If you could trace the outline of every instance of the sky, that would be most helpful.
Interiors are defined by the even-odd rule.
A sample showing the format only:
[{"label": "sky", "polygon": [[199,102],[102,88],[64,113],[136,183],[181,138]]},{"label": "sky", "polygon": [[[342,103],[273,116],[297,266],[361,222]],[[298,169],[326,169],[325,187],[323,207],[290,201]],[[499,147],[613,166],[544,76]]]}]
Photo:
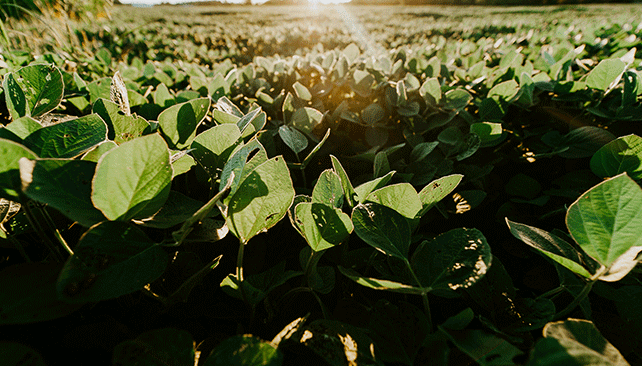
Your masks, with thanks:
[{"label": "sky", "polygon": [[[197,0],[119,0],[124,4],[157,4],[162,2],[167,3],[182,3],[190,1],[199,1]],[[321,4],[344,3],[350,0],[313,0],[313,1]],[[223,0],[229,3],[243,3],[243,0]],[[258,4],[268,0],[253,0],[253,3]]]}]

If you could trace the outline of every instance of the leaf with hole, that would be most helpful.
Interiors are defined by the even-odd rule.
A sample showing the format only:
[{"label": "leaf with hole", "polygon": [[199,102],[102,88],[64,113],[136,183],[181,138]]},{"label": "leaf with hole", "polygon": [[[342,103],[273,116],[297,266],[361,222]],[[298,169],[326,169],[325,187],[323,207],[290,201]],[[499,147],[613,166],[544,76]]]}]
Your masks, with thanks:
[{"label": "leaf with hole", "polygon": [[295,216],[304,237],[311,248],[315,251],[319,251],[327,249],[340,244],[349,236],[353,229],[353,225],[350,217],[339,209],[335,208],[323,203],[304,203],[296,204],[295,212]]},{"label": "leaf with hole", "polygon": [[12,73],[5,75],[2,86],[5,91],[5,101],[11,117],[15,120],[21,117],[28,116],[36,118],[56,108],[61,101],[64,93],[64,86],[62,74],[58,68],[53,65],[37,64],[23,67]]},{"label": "leaf with hole", "polygon": [[96,114],[91,114],[82,117],[48,126],[37,130],[32,133],[24,139],[24,144],[28,147],[41,158],[73,158],[89,150],[107,139],[107,126],[100,116]]},{"label": "leaf with hole", "polygon": [[145,132],[150,130],[150,124],[142,117],[134,115],[128,115],[124,114],[116,103],[103,99],[98,99],[92,108],[92,112],[100,116],[106,122],[108,129],[108,138],[119,144],[133,139],[142,136]]}]

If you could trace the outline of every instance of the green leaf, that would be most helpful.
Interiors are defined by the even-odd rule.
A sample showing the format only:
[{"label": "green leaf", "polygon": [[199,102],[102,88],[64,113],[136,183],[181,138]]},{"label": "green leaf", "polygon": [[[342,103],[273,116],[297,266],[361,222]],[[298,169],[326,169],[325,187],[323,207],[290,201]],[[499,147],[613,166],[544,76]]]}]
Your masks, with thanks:
[{"label": "green leaf", "polygon": [[619,59],[608,59],[604,60],[601,60],[597,66],[588,74],[586,81],[587,87],[604,91],[612,89],[619,82],[626,67],[625,62]]},{"label": "green leaf", "polygon": [[282,157],[276,157],[259,165],[241,181],[236,192],[232,193],[224,202],[229,207],[226,215],[226,221],[230,230],[241,242],[246,243],[254,236],[270,228],[283,218],[294,199],[295,192],[287,165]]},{"label": "green leaf", "polygon": [[237,335],[226,339],[219,344],[212,352],[206,360],[204,366],[279,366],[283,365],[283,357],[282,353],[269,343],[251,335]]},{"label": "green leaf", "polygon": [[452,174],[454,175],[445,176],[433,181],[427,185],[418,193],[422,204],[422,208],[418,215],[419,216],[423,216],[427,211],[452,192],[456,188],[463,178],[463,175],[459,174]]},{"label": "green leaf", "polygon": [[488,93],[487,98],[494,98],[504,102],[510,102],[516,98],[520,90],[518,83],[514,80],[509,80],[500,83],[494,86]]},{"label": "green leaf", "polygon": [[251,139],[248,143],[240,147],[237,147],[235,151],[224,165],[222,173],[220,175],[219,191],[223,190],[223,188],[232,174],[233,174],[233,178],[231,186],[231,190],[230,194],[234,194],[238,188],[242,180],[257,166],[267,161],[268,160],[267,153],[259,141],[255,139]]},{"label": "green leaf", "polygon": [[350,81],[350,85],[353,91],[363,98],[367,97],[371,94],[373,89],[373,85],[376,81],[373,75],[367,71],[357,69],[354,71],[353,76]]},{"label": "green leaf", "polygon": [[194,364],[195,351],[194,350],[194,341],[190,333],[184,330],[169,328],[163,328],[144,332],[134,339],[125,341],[114,347],[112,361],[114,365],[133,366],[186,365],[190,365]]},{"label": "green leaf", "polygon": [[334,171],[335,171],[340,178],[344,193],[347,201],[350,207],[354,207],[356,203],[357,199],[357,195],[352,185],[346,172],[343,167],[339,161],[334,155],[330,155]]},{"label": "green leaf", "polygon": [[420,94],[428,104],[435,106],[439,104],[441,99],[441,86],[437,78],[428,78],[422,85],[420,89]]},{"label": "green leaf", "polygon": [[419,162],[425,158],[436,148],[440,141],[433,141],[431,142],[424,142],[420,143],[413,147],[410,156],[411,161]]},{"label": "green leaf", "polygon": [[210,98],[199,98],[172,106],[162,112],[158,117],[158,121],[161,131],[172,149],[182,149],[187,147],[191,144],[195,137],[197,128],[203,120],[209,109],[210,105]]},{"label": "green leaf", "polygon": [[632,179],[637,180],[642,179],[642,138],[636,135],[632,135],[623,136],[601,147],[592,157],[590,163],[591,170],[597,175],[603,178],[610,177],[626,172]]},{"label": "green leaf", "polygon": [[361,118],[366,125],[372,126],[376,124],[382,120],[385,116],[385,112],[383,108],[377,103],[373,103],[362,110],[361,114]]},{"label": "green leaf", "polygon": [[457,228],[442,234],[430,241],[423,241],[413,255],[411,261],[412,269],[422,285],[430,291],[437,290],[455,290],[472,286],[485,275],[491,265],[492,257],[488,243],[482,233],[478,229]]},{"label": "green leaf", "polygon": [[442,327],[439,327],[440,332],[446,335],[451,342],[460,350],[466,354],[480,366],[495,366],[514,365],[513,359],[518,356],[523,355],[523,352],[506,340],[496,335],[490,333],[484,330],[474,329],[468,329],[461,331],[448,330]]},{"label": "green leaf", "polygon": [[259,131],[265,126],[267,119],[266,113],[262,111],[260,107],[259,107],[249,112],[236,122],[236,123],[240,130],[244,139],[249,137],[253,135]]},{"label": "green leaf", "polygon": [[352,218],[355,233],[365,242],[369,245],[385,254],[404,260],[407,260],[411,237],[411,232],[408,220],[403,216],[392,209],[377,203],[367,203],[355,206],[352,212]]},{"label": "green leaf", "polygon": [[339,271],[344,275],[355,282],[365,287],[377,290],[385,290],[405,294],[410,294],[421,295],[427,293],[428,289],[412,286],[398,282],[389,280],[366,277],[361,275],[352,269],[348,269],[338,266]]},{"label": "green leaf", "polygon": [[24,67],[13,73],[5,75],[3,85],[7,107],[11,115],[14,120],[24,116],[38,117],[56,108],[62,99],[64,92],[64,86],[62,74],[54,65],[37,64]]},{"label": "green leaf", "polygon": [[33,160],[21,159],[20,164],[20,173],[22,180],[22,189],[29,198],[47,204],[56,209],[72,220],[78,222],[83,226],[89,227],[106,219],[103,215],[91,202],[91,182],[96,169],[96,163],[88,161],[59,159]]},{"label": "green leaf", "polygon": [[299,82],[297,81],[291,86],[294,90],[297,97],[302,100],[306,101],[310,101],[312,100],[312,96],[309,90],[303,85]]},{"label": "green leaf", "polygon": [[302,233],[308,244],[314,251],[321,251],[340,244],[349,236],[353,229],[353,224],[349,216],[338,209],[323,203],[298,203],[295,208],[295,216]]},{"label": "green leaf", "polygon": [[307,148],[308,144],[308,140],[304,134],[299,132],[296,128],[286,125],[279,126],[278,133],[285,144],[297,155]]},{"label": "green leaf", "polygon": [[306,134],[311,134],[313,129],[320,124],[322,120],[324,115],[319,111],[313,108],[308,107],[304,107],[296,110],[292,116],[290,125],[293,127]]},{"label": "green leaf", "polygon": [[452,89],[445,93],[443,97],[444,101],[443,108],[453,110],[460,111],[464,109],[472,99],[472,96],[466,90],[462,89]]},{"label": "green leaf", "polygon": [[110,220],[127,221],[133,219],[140,219],[148,217],[157,212],[164,204],[169,194],[172,175],[172,169],[170,164],[168,147],[160,135],[152,134],[129,141],[111,150],[103,155],[98,163],[92,185],[92,203]]},{"label": "green leaf", "polygon": [[153,217],[142,221],[143,226],[162,229],[167,229],[177,225],[183,223],[191,217],[203,206],[202,202],[191,198],[179,192],[171,190],[165,203],[159,211],[155,213]]},{"label": "green leaf", "polygon": [[[56,291],[56,281],[62,267],[61,263],[52,263],[36,262],[34,263],[24,263],[13,265],[3,269],[0,273],[0,284],[3,290],[0,294],[0,324],[25,324],[51,320],[63,317],[79,309],[82,304],[70,304],[59,300]],[[3,361],[6,361],[7,354],[3,354]]]},{"label": "green leaf", "polygon": [[332,169],[327,169],[321,173],[313,190],[312,197],[312,202],[318,203],[322,203],[335,208],[340,208],[343,206],[344,194],[340,178]]},{"label": "green leaf", "polygon": [[370,193],[365,200],[367,202],[374,202],[389,207],[408,219],[414,219],[422,208],[420,198],[413,186],[408,183],[400,183],[380,188]]},{"label": "green leaf", "polygon": [[569,207],[566,217],[566,224],[573,239],[592,257],[607,268],[607,272],[598,279],[609,282],[621,280],[637,263],[636,257],[642,249],[642,237],[639,229],[642,225],[642,188],[624,173],[622,173],[595,186],[583,194]]},{"label": "green leaf", "polygon": [[629,364],[616,348],[601,335],[599,331],[591,321],[578,319],[570,319],[563,321],[548,323],[544,328],[543,333],[545,338],[536,343],[528,365],[605,365],[624,366]]},{"label": "green leaf", "polygon": [[232,296],[239,299],[244,299],[253,307],[257,305],[272,291],[276,288],[284,284],[290,279],[302,275],[300,271],[285,270],[285,261],[283,261],[264,272],[250,276],[244,281],[240,282],[235,274],[230,274],[222,281],[220,285],[223,291]]},{"label": "green leaf", "polygon": [[367,197],[372,191],[384,187],[390,180],[395,173],[395,171],[391,171],[384,176],[377,178],[367,182],[363,183],[354,189],[354,190],[357,195],[357,201],[364,204]]},{"label": "green leaf", "polygon": [[507,224],[512,234],[516,237],[569,270],[586,278],[590,278],[596,267],[590,270],[583,265],[583,255],[567,242],[553,234],[547,232],[541,229],[518,223],[506,219]]},{"label": "green leaf", "polygon": [[567,147],[569,148],[558,155],[565,158],[581,158],[590,157],[604,145],[615,139],[615,136],[610,132],[602,128],[591,126],[582,126],[567,133],[558,145],[559,148]]},{"label": "green leaf", "polygon": [[91,114],[75,119],[41,128],[29,135],[24,141],[25,146],[29,147],[32,151],[42,158],[72,158],[81,154],[89,150],[107,139],[107,126],[100,116],[96,114]]},{"label": "green leaf", "polygon": [[[10,138],[8,137],[4,137],[3,134],[7,132],[10,132],[21,140],[23,140],[29,135],[42,127],[43,126],[31,117],[26,116],[15,120],[7,125],[2,129],[0,129],[0,138]],[[23,141],[15,141],[20,143]]]},{"label": "green leaf", "polygon": [[37,157],[34,153],[22,145],[12,141],[0,138],[0,156],[3,156],[0,160],[0,198],[4,198],[15,201],[20,201],[21,181],[19,170],[19,160],[22,158],[26,158],[32,160],[36,159]]},{"label": "green leaf", "polygon": [[85,232],[74,249],[74,254],[67,261],[58,278],[57,285],[57,293],[63,300],[71,303],[84,302],[95,302],[118,297],[139,290],[162,275],[169,262],[167,254],[162,248],[151,241],[140,229],[123,222],[102,222]]},{"label": "green leaf", "polygon": [[145,131],[150,129],[150,124],[144,118],[133,115],[127,115],[121,111],[120,107],[116,103],[103,99],[98,99],[92,108],[92,112],[100,116],[106,122],[108,129],[108,138],[119,144],[133,139],[142,136]]},{"label": "green leaf", "polygon": [[112,149],[118,146],[114,141],[106,140],[93,148],[83,155],[81,159],[83,160],[95,162],[97,163],[101,156]]},{"label": "green leaf", "polygon": [[233,124],[222,124],[213,127],[197,135],[191,145],[192,155],[211,177],[217,177],[217,170],[223,168],[233,150],[240,143],[241,135],[237,125]]},{"label": "green leaf", "polygon": [[490,147],[495,146],[505,139],[506,136],[501,123],[483,122],[481,123],[475,123],[470,126],[470,132],[475,134],[479,136],[481,140],[481,147]]}]

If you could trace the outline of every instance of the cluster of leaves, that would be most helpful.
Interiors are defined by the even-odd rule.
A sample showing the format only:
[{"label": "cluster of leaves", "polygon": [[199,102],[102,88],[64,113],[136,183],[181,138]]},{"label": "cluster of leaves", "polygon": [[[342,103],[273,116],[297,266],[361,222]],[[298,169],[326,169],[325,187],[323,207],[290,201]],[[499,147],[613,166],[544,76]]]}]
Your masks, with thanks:
[{"label": "cluster of leaves", "polygon": [[[326,51],[295,48],[288,57],[255,53],[247,64],[229,54],[190,62],[157,59],[150,54],[124,59],[125,43],[107,44],[75,69],[65,54],[47,54],[33,61],[29,53],[6,54],[1,96],[6,107],[0,135],[0,240],[24,259],[0,272],[0,281],[7,289],[0,299],[0,324],[21,324],[49,321],[89,310],[87,305],[143,293],[165,311],[195,301],[207,290],[245,307],[232,318],[245,335],[227,336],[201,361],[205,364],[289,364],[301,359],[318,364],[426,364],[448,364],[462,356],[483,364],[553,364],[553,359],[581,362],[628,364],[620,352],[603,338],[592,322],[593,292],[616,304],[619,316],[639,323],[639,273],[634,270],[640,254],[642,139],[637,132],[642,115],[638,24],[613,24],[621,30],[600,41],[588,30],[528,30],[495,38],[468,36],[454,43],[442,35],[378,52],[353,43]],[[113,349],[113,364],[148,363],[181,364],[194,363],[193,333],[169,328],[145,332]],[[542,254],[557,272],[557,284],[538,292],[518,288],[492,240],[512,235]],[[260,266],[248,258],[264,239],[278,257]],[[515,220],[545,221],[565,213],[566,221],[549,232]],[[493,170],[508,167],[509,180],[500,184],[506,198],[492,191]],[[28,347],[15,343],[0,344],[17,357],[38,357]],[[533,178],[526,167],[539,165],[552,172],[553,183]],[[203,284],[219,264],[232,273],[221,275],[214,288]],[[307,294],[314,300],[307,309],[290,303]],[[483,211],[475,224],[459,225],[458,216],[469,217]],[[203,247],[222,248],[214,255],[203,255]],[[174,55],[193,52],[178,43]],[[587,165],[562,173],[557,166]],[[364,314],[346,316],[342,305]],[[573,312],[589,320],[562,319]],[[640,359],[634,349],[625,355]]]}]

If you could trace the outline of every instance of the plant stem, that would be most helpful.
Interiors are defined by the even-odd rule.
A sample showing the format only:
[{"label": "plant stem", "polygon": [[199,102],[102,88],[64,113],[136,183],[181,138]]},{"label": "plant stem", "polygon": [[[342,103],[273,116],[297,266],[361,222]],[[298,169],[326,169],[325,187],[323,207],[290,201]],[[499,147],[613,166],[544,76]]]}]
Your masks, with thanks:
[{"label": "plant stem", "polygon": [[56,262],[61,262],[65,260],[62,255],[56,246],[54,246],[52,242],[46,234],[40,225],[40,221],[36,219],[33,212],[30,207],[31,202],[27,202],[21,206],[25,209],[26,217],[45,245],[53,256]]},{"label": "plant stem", "polygon": [[[429,301],[427,296],[427,292],[423,291],[421,292],[422,300],[428,323],[428,328],[430,334],[433,330],[433,325]],[[404,261],[418,287],[423,288],[421,283],[414,272],[408,260],[404,258]]]},{"label": "plant stem", "polygon": [[582,290],[567,307],[560,312],[555,315],[554,319],[558,319],[566,316],[573,310],[587,297],[591,290],[593,286],[598,280],[599,277],[606,272],[606,267],[602,266],[598,270],[588,281]]}]

